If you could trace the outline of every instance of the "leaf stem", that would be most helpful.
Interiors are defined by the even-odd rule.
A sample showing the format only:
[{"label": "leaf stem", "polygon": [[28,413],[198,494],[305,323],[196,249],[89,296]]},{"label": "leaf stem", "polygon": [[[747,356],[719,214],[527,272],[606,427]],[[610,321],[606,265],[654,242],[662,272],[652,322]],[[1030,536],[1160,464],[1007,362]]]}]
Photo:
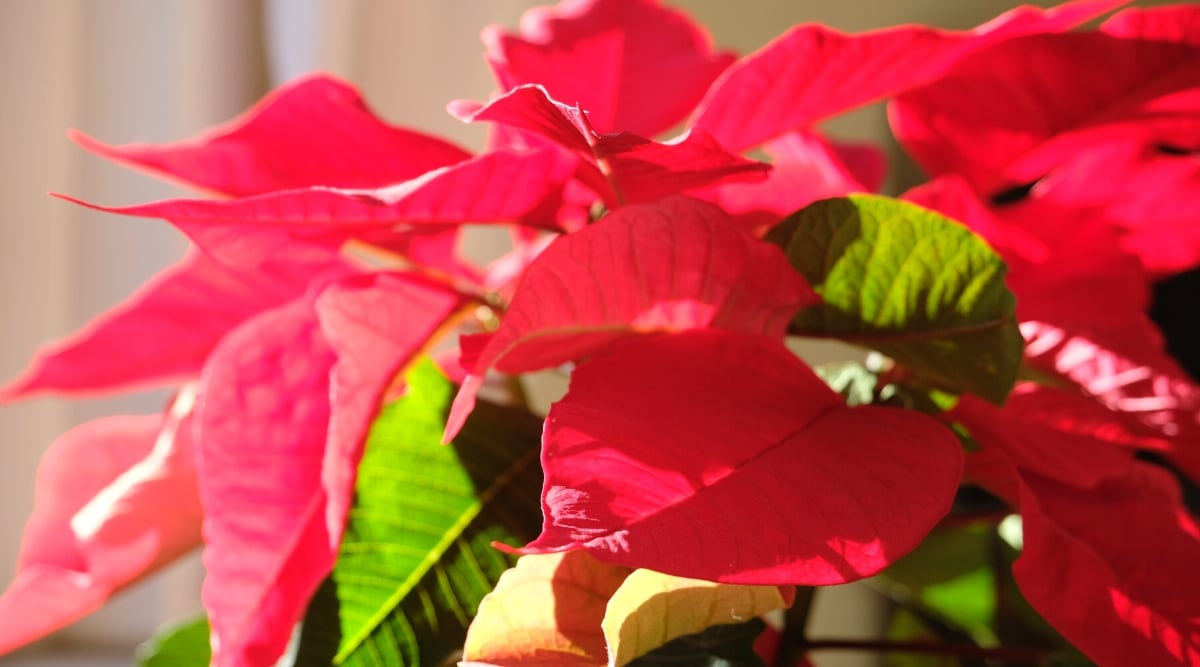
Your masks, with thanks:
[{"label": "leaf stem", "polygon": [[953,643],[919,640],[900,641],[867,639],[831,639],[806,640],[804,647],[807,651],[834,650],[892,653],[916,653],[934,655],[945,655],[1003,661],[1034,665],[1046,665],[1050,656],[1047,650],[1028,647],[981,647],[973,644]]},{"label": "leaf stem", "polygon": [[806,643],[805,634],[806,628],[816,591],[815,587],[797,586],[796,591],[796,596],[792,606],[785,612],[785,622],[777,655],[773,667],[791,667],[797,663],[803,654]]}]

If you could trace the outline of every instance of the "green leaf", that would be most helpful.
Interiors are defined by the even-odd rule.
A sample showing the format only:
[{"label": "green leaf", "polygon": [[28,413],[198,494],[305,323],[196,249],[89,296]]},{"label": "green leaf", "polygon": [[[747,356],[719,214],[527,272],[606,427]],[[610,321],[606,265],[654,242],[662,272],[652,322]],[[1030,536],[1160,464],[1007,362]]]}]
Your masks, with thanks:
[{"label": "green leaf", "polygon": [[918,548],[889,567],[882,576],[907,588],[921,609],[937,614],[939,618],[968,633],[978,643],[987,646],[997,644],[994,628],[997,606],[997,585],[993,561],[994,527],[980,523],[953,528],[945,528],[934,530]]},{"label": "green leaf", "polygon": [[541,524],[539,451],[541,420],[529,413],[480,402],[459,436],[448,446],[439,445],[454,388],[429,362],[422,362],[407,377],[406,396],[385,407],[373,427],[359,469],[355,500],[334,572],[317,593],[303,625],[297,667],[439,665],[461,645],[480,602],[514,560],[490,546],[495,541],[521,545],[536,536]]},{"label": "green leaf", "polygon": [[152,639],[139,646],[135,656],[135,666],[140,667],[208,667],[211,657],[209,624],[206,617],[201,617],[163,630]]},{"label": "green leaf", "polygon": [[754,643],[766,627],[763,621],[756,618],[744,623],[715,625],[701,632],[675,639],[629,663],[627,667],[676,667],[684,665],[691,667],[765,667],[765,663],[754,651]]},{"label": "green leaf", "polygon": [[981,239],[959,223],[907,202],[876,196],[856,195],[818,201],[786,219],[767,238],[784,249],[789,259],[823,298],[825,303],[802,310],[793,321],[794,334],[831,337],[879,350],[927,383],[955,392],[967,391],[1001,404],[1015,382],[1024,344],[1014,315],[1015,299],[1004,284],[1005,264]]}]

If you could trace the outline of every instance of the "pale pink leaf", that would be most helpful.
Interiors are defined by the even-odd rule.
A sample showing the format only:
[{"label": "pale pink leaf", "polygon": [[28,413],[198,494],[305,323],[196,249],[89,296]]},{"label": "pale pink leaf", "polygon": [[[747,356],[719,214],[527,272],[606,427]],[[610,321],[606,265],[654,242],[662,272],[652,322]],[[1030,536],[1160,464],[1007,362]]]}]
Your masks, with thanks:
[{"label": "pale pink leaf", "polygon": [[407,365],[437,342],[437,334],[467,301],[462,295],[442,285],[414,275],[397,273],[376,273],[347,279],[326,288],[316,300],[315,307],[324,337],[338,356],[333,368],[330,395],[332,411],[322,469],[322,481],[328,498],[326,508],[327,531],[335,540],[340,538],[352,498],[357,468],[368,431],[388,391]]},{"label": "pale pink leaf", "polygon": [[411,179],[428,171],[469,159],[469,153],[439,138],[388,125],[375,116],[350,84],[320,73],[303,78],[280,87],[235,120],[190,140],[165,144],[132,144],[112,147],[75,131],[71,136],[81,146],[99,155],[229,196],[245,196],[321,185],[344,188],[376,188]]},{"label": "pale pink leaf", "polygon": [[916,546],[949,509],[960,479],[963,458],[956,438],[946,427],[917,412],[881,407],[850,408],[777,339],[727,331],[693,331],[624,340],[576,367],[567,396],[551,408],[543,438],[543,533],[521,553],[544,553],[584,548],[602,561],[725,583],[818,585],[843,583],[873,574]]},{"label": "pale pink leaf", "polygon": [[316,587],[332,568],[339,543],[326,524],[326,495],[321,476],[330,411],[330,373],[336,360],[334,352],[323,335],[310,301],[303,298],[257,316],[228,335],[214,351],[204,369],[198,415],[200,488],[206,511],[204,562],[207,572],[202,594],[214,635],[214,667],[260,667],[274,663],[283,652]]},{"label": "pale pink leaf", "polygon": [[35,508],[23,536],[16,578],[0,600],[0,653],[8,652],[67,625],[98,609],[110,596],[199,545],[202,513],[197,490],[195,455],[189,434],[192,394],[185,390],[167,417],[157,415],[110,417],[85,424],[60,437],[46,454],[39,469]]}]

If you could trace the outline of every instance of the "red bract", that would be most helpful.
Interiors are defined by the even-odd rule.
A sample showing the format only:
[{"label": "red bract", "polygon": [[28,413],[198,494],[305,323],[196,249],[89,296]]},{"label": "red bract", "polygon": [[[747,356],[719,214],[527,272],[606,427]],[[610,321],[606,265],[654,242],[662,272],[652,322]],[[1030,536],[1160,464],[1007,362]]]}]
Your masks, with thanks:
[{"label": "red bract", "polygon": [[602,134],[594,130],[585,111],[554,101],[541,86],[521,86],[485,104],[460,101],[450,104],[450,111],[467,122],[490,121],[542,135],[562,147],[588,159],[591,165],[581,165],[579,180],[597,192],[608,206],[646,201],[727,180],[759,180],[770,167],[726,152],[702,131],[689,132],[668,143],[658,143],[628,132]]},{"label": "red bract", "polygon": [[238,269],[216,262],[201,252],[193,251],[182,261],[162,272],[124,302],[106,312],[70,338],[43,348],[25,373],[0,391],[0,399],[11,400],[36,392],[51,391],[72,393],[108,391],[175,381],[196,376],[213,346],[228,332],[253,315],[295,298],[304,292],[313,276],[325,270],[337,270],[339,261],[326,253],[275,259],[255,269]]},{"label": "red bract", "polygon": [[470,157],[468,152],[441,139],[402,128],[389,126],[373,116],[354,87],[326,75],[314,75],[290,83],[273,92],[242,116],[195,139],[170,144],[110,146],[77,132],[71,136],[82,146],[105,157],[235,198],[303,187],[377,188],[414,178],[430,170],[460,162]]},{"label": "red bract", "polygon": [[1068,3],[1046,12],[1027,8],[1015,10],[969,33],[945,31],[919,26],[906,26],[857,35],[847,35],[820,25],[797,26],[727,70],[714,84],[694,114],[692,125],[708,130],[728,150],[743,151],[790,130],[804,128],[834,114],[896,94],[931,80],[960,58],[974,50],[1021,34],[1061,31],[1112,10],[1129,0]]},{"label": "red bract", "polygon": [[[1014,567],[1014,576],[1028,600],[1065,636],[1091,658],[1104,665],[1153,664],[1200,665],[1200,605],[1192,593],[1200,583],[1189,564],[1200,556],[1200,529],[1183,507],[1176,482],[1164,471],[1133,460],[1128,446],[1153,445],[1155,438],[1126,423],[1115,413],[1106,413],[1083,397],[1044,389],[1021,391],[1001,410],[965,395],[951,416],[965,424],[984,452],[994,462],[986,468],[969,465],[969,470],[985,473],[977,480],[1019,504],[1023,520],[1023,552]],[[1148,565],[1144,549],[1154,550],[1155,565]]]},{"label": "red bract", "polygon": [[[101,207],[67,197],[63,198],[97,209],[127,215],[167,219],[191,237],[202,248],[228,262],[245,264],[297,241],[336,249],[351,239],[372,240],[427,225],[445,226],[473,222],[515,222],[556,229],[554,214],[564,182],[575,169],[574,161],[558,152],[547,150],[521,153],[495,152],[430,172],[409,181],[382,188],[366,190],[319,187],[283,191],[226,201],[204,200],[171,200],[129,207]],[[259,240],[250,253],[237,240],[246,236]]]},{"label": "red bract", "polygon": [[719,209],[700,201],[677,196],[652,204],[623,207],[585,230],[557,239],[527,269],[497,332],[464,343],[463,365],[469,372],[448,419],[447,440],[455,434],[474,404],[474,395],[491,366],[508,373],[522,373],[579,359],[617,339],[633,334],[701,328],[723,328],[782,337],[791,316],[802,306],[817,299],[777,248],[757,240],[738,228]]},{"label": "red bract", "polygon": [[50,447],[39,469],[36,506],[23,536],[16,578],[0,600],[0,651],[6,652],[33,641],[98,609],[111,595],[199,545],[201,509],[196,484],[195,454],[188,429],[194,394],[189,390],[179,399],[168,418],[158,415],[112,417],[87,423],[65,434]]},{"label": "red bract", "polygon": [[681,13],[662,7],[653,0],[572,0],[551,8],[533,8],[522,17],[520,37],[506,34],[499,26],[488,27],[483,34],[488,60],[503,91],[525,84],[542,84],[552,98],[579,105],[591,112],[591,123],[602,133],[626,131],[650,137],[668,130],[688,114],[717,75],[735,60],[733,53],[713,51],[708,35]]},{"label": "red bract", "polygon": [[[1113,34],[1100,33],[1028,36],[983,49],[963,59],[937,82],[899,97],[889,109],[893,128],[905,146],[931,175],[955,173],[964,177],[979,194],[999,205],[1024,196],[1062,207],[1091,209],[1123,232],[1124,242],[1152,272],[1160,273],[1190,268],[1200,257],[1200,240],[1187,222],[1196,215],[1200,166],[1184,155],[1199,145],[1200,77],[1194,63],[1200,56],[1196,44],[1166,41],[1176,34],[1161,27],[1168,21],[1179,21],[1197,11],[1173,9],[1161,17],[1148,9],[1125,21],[1120,14],[1112,20]],[[1138,38],[1141,29],[1147,30],[1147,39]]]},{"label": "red bract", "polygon": [[916,412],[877,407],[850,408],[779,342],[767,337],[720,331],[699,331],[628,339],[577,367],[567,396],[550,410],[543,441],[545,523],[540,537],[520,552],[539,553],[585,548],[601,560],[679,575],[731,583],[835,584],[871,575],[914,547],[948,510],[961,474],[962,454],[954,435],[933,420]]}]

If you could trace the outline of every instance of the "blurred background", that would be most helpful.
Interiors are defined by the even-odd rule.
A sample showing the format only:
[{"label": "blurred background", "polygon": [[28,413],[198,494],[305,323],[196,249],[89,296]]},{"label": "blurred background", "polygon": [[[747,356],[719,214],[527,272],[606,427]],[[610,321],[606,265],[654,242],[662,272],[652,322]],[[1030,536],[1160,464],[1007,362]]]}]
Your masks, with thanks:
[{"label": "blurred background", "polygon": [[[186,242],[165,223],[93,213],[45,195],[56,190],[102,204],[131,204],[182,194],[180,190],[96,159],[64,139],[71,127],[110,143],[178,140],[236,116],[273,86],[311,70],[328,70],[358,84],[372,107],[388,121],[444,135],[474,149],[482,146],[484,128],[465,126],[444,112],[445,103],[455,98],[487,99],[494,89],[478,37],[481,27],[497,22],[515,29],[522,10],[539,3],[532,0],[53,0],[42,2],[10,0],[0,3],[0,171],[0,380],[20,373],[38,344],[67,334],[125,296],[156,271],[181,256]],[[676,0],[672,2],[709,27],[718,46],[748,53],[796,22],[822,22],[849,32],[908,22],[966,29],[1018,4],[1007,0],[748,0]],[[183,619],[198,611],[199,567],[195,556],[116,599],[101,614],[0,662],[5,667],[130,664],[133,646],[150,636],[161,623]],[[163,395],[67,402],[42,398],[0,408],[0,586],[13,573],[20,534],[34,500],[34,476],[39,456],[55,437],[77,423],[109,413],[159,411]],[[889,143],[882,109],[875,106],[840,120],[829,128],[837,137]],[[873,632],[876,621],[859,606],[821,610],[821,623],[842,636]],[[910,167],[895,156],[890,193],[913,177]],[[822,658],[822,667],[848,663]]]}]

